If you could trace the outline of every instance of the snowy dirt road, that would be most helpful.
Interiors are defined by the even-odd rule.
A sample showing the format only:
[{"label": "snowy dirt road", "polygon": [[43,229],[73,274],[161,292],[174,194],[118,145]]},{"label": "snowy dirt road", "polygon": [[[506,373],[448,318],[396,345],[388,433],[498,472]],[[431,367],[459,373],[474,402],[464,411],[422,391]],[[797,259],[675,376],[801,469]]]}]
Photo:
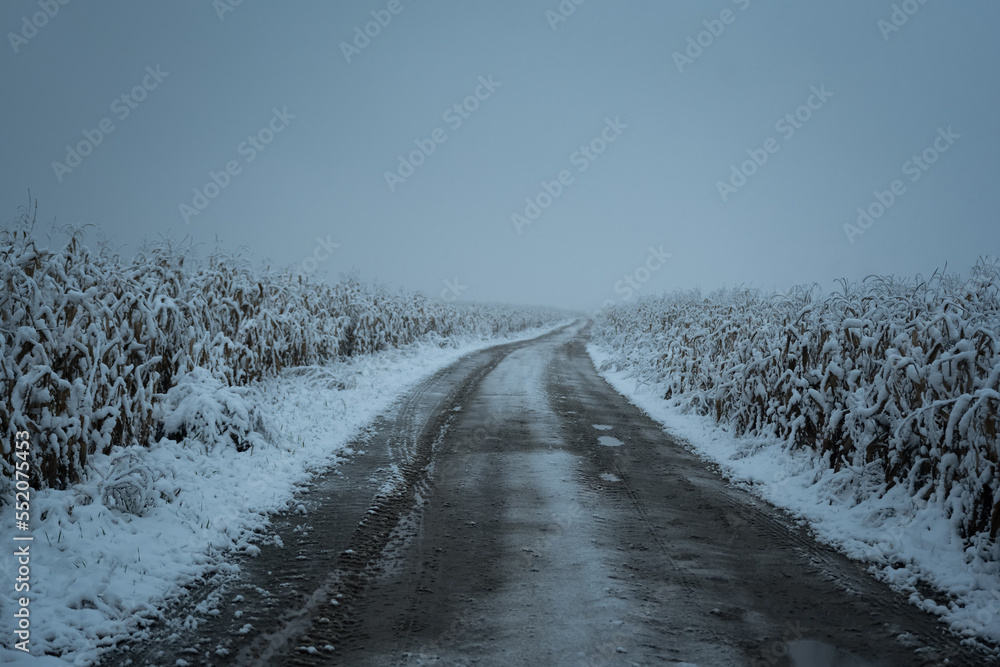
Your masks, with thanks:
[{"label": "snowy dirt road", "polygon": [[816,544],[785,515],[732,487],[599,378],[585,350],[587,330],[580,323],[531,341],[509,344],[474,353],[422,383],[356,447],[365,453],[318,477],[298,512],[274,518],[273,528],[279,539],[242,563],[243,577],[197,589],[134,649],[109,656],[105,664],[172,665],[180,658],[192,665],[674,665],[974,665],[985,661],[947,634],[942,626],[829,549]]}]

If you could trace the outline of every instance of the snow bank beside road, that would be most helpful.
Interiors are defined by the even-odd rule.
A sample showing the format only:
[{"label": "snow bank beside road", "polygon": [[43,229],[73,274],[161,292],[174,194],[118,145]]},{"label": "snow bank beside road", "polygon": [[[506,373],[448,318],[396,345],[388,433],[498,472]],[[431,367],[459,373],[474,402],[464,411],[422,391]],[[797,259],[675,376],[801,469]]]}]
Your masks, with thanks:
[{"label": "snow bank beside road", "polygon": [[[909,596],[911,603],[940,616],[955,631],[974,640],[1000,644],[1000,565],[965,546],[959,532],[959,517],[949,519],[945,502],[911,496],[901,484],[879,496],[875,491],[885,482],[869,470],[846,468],[836,472],[809,450],[792,450],[777,438],[753,437],[736,438],[708,417],[686,413],[679,408],[680,399],[664,400],[666,385],[643,383],[636,379],[636,363],[624,362],[593,342],[587,349],[597,368],[613,387],[698,454],[717,465],[730,480],[805,521],[819,540],[834,546],[895,589]],[[927,595],[927,584],[941,592]]]},{"label": "snow bank beside road", "polygon": [[[356,357],[304,374],[292,371],[220,398],[210,382],[186,382],[174,408],[188,410],[203,404],[239,413],[243,410],[260,411],[260,427],[269,432],[270,443],[257,435],[246,442],[253,448],[242,452],[231,443],[179,442],[163,439],[149,449],[132,447],[90,457],[87,481],[64,490],[49,489],[32,493],[32,515],[31,544],[31,657],[12,649],[12,616],[4,612],[0,625],[6,648],[0,650],[0,663],[89,665],[98,659],[102,649],[140,633],[159,617],[162,605],[184,594],[183,587],[207,579],[234,575],[238,568],[229,562],[233,553],[255,554],[255,542],[267,536],[268,514],[290,507],[295,492],[317,471],[351,454],[348,442],[417,383],[466,354],[507,341],[530,339],[557,326],[492,340],[465,339],[442,347],[427,342]],[[102,500],[109,484],[138,479],[132,487],[125,483],[120,497],[128,497],[127,490],[148,482],[152,492],[140,499],[141,516],[108,508]],[[15,558],[0,558],[3,581],[12,582],[17,575]],[[14,513],[5,511],[0,525],[5,535],[14,534]],[[16,595],[10,585],[3,592],[3,609],[13,609]],[[208,409],[199,421],[210,425],[218,415]],[[62,660],[41,656],[46,653],[60,655]]]}]

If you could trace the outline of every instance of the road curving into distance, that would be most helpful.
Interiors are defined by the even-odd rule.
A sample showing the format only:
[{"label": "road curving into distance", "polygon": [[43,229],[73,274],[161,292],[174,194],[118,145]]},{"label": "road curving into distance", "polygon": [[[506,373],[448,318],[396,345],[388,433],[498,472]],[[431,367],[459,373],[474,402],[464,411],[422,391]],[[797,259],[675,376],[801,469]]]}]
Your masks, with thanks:
[{"label": "road curving into distance", "polygon": [[221,665],[573,665],[832,666],[979,665],[987,660],[946,632],[944,627],[829,548],[817,544],[785,514],[733,487],[598,377],[586,352],[587,325],[580,322],[533,340],[502,345],[469,355],[420,384],[354,446],[365,453],[317,477],[311,490],[299,498],[307,513],[274,517],[273,529],[280,538],[243,562],[241,579],[204,585],[167,613],[168,620],[135,646],[108,656],[104,664]]}]

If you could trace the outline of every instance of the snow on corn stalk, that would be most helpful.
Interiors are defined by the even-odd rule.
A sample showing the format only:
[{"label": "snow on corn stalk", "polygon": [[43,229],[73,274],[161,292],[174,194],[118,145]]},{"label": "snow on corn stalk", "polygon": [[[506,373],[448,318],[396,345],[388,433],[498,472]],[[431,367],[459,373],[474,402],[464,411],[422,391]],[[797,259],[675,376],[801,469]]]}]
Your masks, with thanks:
[{"label": "snow on corn stalk", "polygon": [[[245,259],[218,251],[202,262],[193,260],[190,249],[168,242],[146,247],[130,261],[104,249],[94,253],[75,235],[61,251],[42,248],[32,233],[33,212],[28,210],[14,228],[0,231],[0,436],[3,440],[0,485],[12,479],[15,431],[26,430],[34,435],[32,481],[35,488],[62,488],[81,479],[91,453],[110,454],[115,447],[142,446],[161,436],[218,433],[240,450],[254,442],[256,419],[233,393],[220,394],[219,409],[207,414],[190,408],[191,387],[214,387],[217,393],[265,378],[291,367],[328,364],[352,355],[367,354],[425,339],[503,334],[551,323],[562,317],[551,311],[493,306],[445,304],[417,294],[393,293],[349,277],[335,284],[313,283],[299,276],[255,268]],[[191,423],[173,423],[168,408],[183,405]]]},{"label": "snow on corn stalk", "polygon": [[943,503],[970,544],[983,544],[1000,533],[1000,475],[998,471],[1000,403],[1000,275],[997,264],[980,260],[967,280],[938,271],[928,279],[904,280],[893,277],[871,277],[859,284],[843,282],[839,291],[824,296],[816,286],[800,287],[780,296],[744,288],[719,291],[704,297],[697,291],[676,293],[612,307],[601,314],[593,332],[595,340],[613,352],[618,365],[631,370],[639,380],[663,387],[665,397],[726,424],[735,434],[778,437],[793,447],[813,449],[834,470],[847,466],[878,470],[884,479],[883,490],[903,484],[911,494]]}]

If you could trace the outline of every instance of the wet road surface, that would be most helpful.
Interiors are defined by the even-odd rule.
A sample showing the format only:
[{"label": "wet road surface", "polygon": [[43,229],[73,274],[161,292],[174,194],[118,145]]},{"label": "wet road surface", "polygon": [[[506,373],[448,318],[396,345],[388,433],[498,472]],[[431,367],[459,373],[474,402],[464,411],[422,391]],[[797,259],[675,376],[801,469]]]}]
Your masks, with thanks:
[{"label": "wet road surface", "polygon": [[300,499],[307,513],[274,517],[275,544],[262,544],[260,557],[242,560],[240,579],[211,582],[192,591],[144,641],[108,657],[106,664],[173,665],[179,657],[191,665],[726,665],[822,666],[983,665],[987,659],[962,645],[933,618],[910,605],[840,555],[816,543],[786,515],[732,487],[599,378],[585,350],[587,329],[578,324],[534,340],[500,346],[468,356],[419,385],[355,447],[365,453],[316,478],[312,490]]}]

